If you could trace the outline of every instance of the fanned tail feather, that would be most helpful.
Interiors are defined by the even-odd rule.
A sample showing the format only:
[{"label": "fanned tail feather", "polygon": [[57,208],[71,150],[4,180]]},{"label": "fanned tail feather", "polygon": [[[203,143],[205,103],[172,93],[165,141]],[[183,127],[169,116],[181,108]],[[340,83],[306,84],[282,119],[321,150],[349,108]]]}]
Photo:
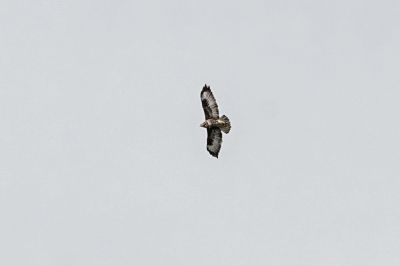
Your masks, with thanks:
[{"label": "fanned tail feather", "polygon": [[228,134],[229,133],[231,128],[231,124],[229,118],[227,116],[223,115],[220,119],[225,122],[225,124],[222,128],[221,126],[221,129],[225,134]]}]

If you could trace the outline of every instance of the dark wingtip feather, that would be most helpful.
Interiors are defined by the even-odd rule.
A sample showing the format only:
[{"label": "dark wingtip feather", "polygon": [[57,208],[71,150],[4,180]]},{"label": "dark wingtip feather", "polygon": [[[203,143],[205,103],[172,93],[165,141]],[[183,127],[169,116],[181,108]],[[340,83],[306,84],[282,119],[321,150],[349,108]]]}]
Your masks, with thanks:
[{"label": "dark wingtip feather", "polygon": [[202,90],[202,92],[210,90],[210,86],[209,86],[206,84],[205,84]]},{"label": "dark wingtip feather", "polygon": [[215,156],[217,159],[219,154],[211,151],[209,150],[210,156],[211,154],[214,158]]}]

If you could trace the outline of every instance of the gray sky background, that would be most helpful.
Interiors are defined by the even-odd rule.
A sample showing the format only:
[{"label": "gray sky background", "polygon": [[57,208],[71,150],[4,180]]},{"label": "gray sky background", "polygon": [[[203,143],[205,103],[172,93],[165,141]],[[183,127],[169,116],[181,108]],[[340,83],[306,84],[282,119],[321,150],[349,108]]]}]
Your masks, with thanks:
[{"label": "gray sky background", "polygon": [[[0,265],[174,265],[230,265],[361,265],[400,265],[400,127],[399,123],[400,1],[120,1],[6,1],[0,3]],[[206,151],[206,132],[198,126],[204,119],[199,96],[203,83],[210,84],[220,106],[221,113],[229,116],[233,124],[232,132],[225,136],[219,159],[212,158]]]}]

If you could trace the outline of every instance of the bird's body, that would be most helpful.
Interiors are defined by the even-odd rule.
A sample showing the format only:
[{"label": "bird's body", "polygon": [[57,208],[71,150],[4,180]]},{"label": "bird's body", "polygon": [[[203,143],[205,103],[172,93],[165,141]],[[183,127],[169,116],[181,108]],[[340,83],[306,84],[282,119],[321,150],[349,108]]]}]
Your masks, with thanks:
[{"label": "bird's body", "polygon": [[229,119],[224,115],[219,118],[219,113],[218,106],[209,86],[205,85],[202,90],[201,93],[202,106],[204,110],[205,116],[205,120],[200,126],[207,129],[207,149],[211,155],[218,158],[218,155],[221,147],[222,141],[222,132],[229,133],[231,126]]},{"label": "bird's body", "polygon": [[218,127],[224,123],[219,119],[208,119],[205,121],[207,125],[207,127]]},{"label": "bird's body", "polygon": [[[230,130],[230,124],[229,120],[227,121],[222,118],[218,118],[216,119],[212,118],[210,119],[206,119],[201,126],[207,128],[218,128],[222,130],[223,132],[226,128],[226,131],[228,126]],[[224,132],[226,133],[230,132],[228,131],[229,132]]]}]

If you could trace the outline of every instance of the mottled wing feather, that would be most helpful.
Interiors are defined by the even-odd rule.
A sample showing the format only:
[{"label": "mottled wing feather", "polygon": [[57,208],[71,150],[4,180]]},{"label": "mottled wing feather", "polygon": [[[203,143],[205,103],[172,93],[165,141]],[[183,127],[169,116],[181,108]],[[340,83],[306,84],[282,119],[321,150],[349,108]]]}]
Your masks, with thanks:
[{"label": "mottled wing feather", "polygon": [[202,105],[205,115],[205,119],[215,118],[215,119],[219,118],[219,114],[218,107],[217,103],[211,91],[209,86],[205,85],[202,90],[201,93],[201,97]]},{"label": "mottled wing feather", "polygon": [[208,128],[207,131],[207,149],[209,153],[213,156],[218,158],[218,155],[221,148],[222,140],[222,133],[220,129],[218,128]]}]

